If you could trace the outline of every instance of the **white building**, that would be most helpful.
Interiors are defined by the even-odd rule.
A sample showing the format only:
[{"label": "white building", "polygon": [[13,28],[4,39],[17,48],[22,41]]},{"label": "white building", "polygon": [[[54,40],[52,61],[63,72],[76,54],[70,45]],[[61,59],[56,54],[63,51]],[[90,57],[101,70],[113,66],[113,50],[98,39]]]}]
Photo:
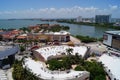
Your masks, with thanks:
[{"label": "white building", "polygon": [[104,38],[103,43],[109,47],[110,47],[120,50],[120,31],[106,31],[103,36],[103,40]]},{"label": "white building", "polygon": [[[52,42],[56,41],[61,42],[69,42],[70,40],[70,33],[65,31],[62,31],[58,32],[50,32],[40,33],[36,33],[28,34],[28,37],[30,37],[30,39],[35,39],[42,41],[40,40],[45,41],[47,41],[45,40]],[[33,38],[31,38],[31,37],[32,37]]]},{"label": "white building", "polygon": [[108,54],[104,54],[99,58],[99,62],[103,62],[102,63],[106,72],[111,80],[120,80],[120,55],[119,55],[115,53],[115,55],[113,52]]},{"label": "white building", "polygon": [[63,55],[67,55],[66,49],[70,49],[69,48],[73,49],[73,52],[70,54],[75,55],[77,52],[77,54],[83,56],[81,57],[86,58],[89,54],[88,50],[89,52],[89,48],[85,46],[76,46],[74,47],[62,45],[63,46],[53,46],[45,47],[35,50],[33,54],[38,60],[43,61],[47,61],[52,55],[52,57],[56,57],[61,55],[65,56]]},{"label": "white building", "polygon": [[76,22],[82,22],[82,16],[80,16],[76,18]]},{"label": "white building", "polygon": [[37,62],[29,58],[25,59],[24,66],[25,68],[25,66],[32,72],[37,76],[45,80],[89,80],[90,73],[86,71],[75,71],[72,69],[68,71],[52,71],[46,68],[45,64],[43,63],[46,61],[53,58],[54,56],[54,58],[67,55],[66,49],[73,49],[72,53],[71,54],[71,55],[75,55],[77,52],[77,54],[83,56],[81,57],[85,57],[87,52],[88,52],[89,48],[85,46],[78,46],[74,47],[63,45],[61,46],[53,46],[43,47],[38,49],[33,52],[34,57],[36,57],[39,61]]},{"label": "white building", "polygon": [[28,69],[34,74],[40,78],[46,80],[89,80],[90,73],[86,71],[76,71],[72,70],[66,71],[52,71],[48,69],[44,66],[42,62],[38,61],[35,61],[30,58],[26,58],[24,61],[24,63],[23,67],[26,67]]}]

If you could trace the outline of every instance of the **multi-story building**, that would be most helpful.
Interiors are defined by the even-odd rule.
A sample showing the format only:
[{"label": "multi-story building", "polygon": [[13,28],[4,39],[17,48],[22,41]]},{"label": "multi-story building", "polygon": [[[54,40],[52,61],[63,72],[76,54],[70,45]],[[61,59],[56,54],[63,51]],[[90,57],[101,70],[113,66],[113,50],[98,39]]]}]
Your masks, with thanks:
[{"label": "multi-story building", "polygon": [[11,40],[16,39],[14,38],[23,32],[19,30],[13,30],[11,31],[4,31],[0,32],[0,40],[3,40],[8,41],[6,40]]},{"label": "multi-story building", "polygon": [[110,23],[111,21],[111,15],[96,15],[95,18],[95,22],[98,23]]},{"label": "multi-story building", "polygon": [[108,47],[108,51],[99,58],[99,61],[103,64],[104,68],[104,69],[106,72],[110,80],[119,80],[120,78],[119,74],[120,76],[119,70],[120,64],[119,59],[120,61],[120,31],[106,31],[103,36],[103,43]]},{"label": "multi-story building", "polygon": [[112,18],[111,21],[113,23],[120,23],[120,18]]},{"label": "multi-story building", "polygon": [[103,43],[108,46],[116,49],[120,50],[120,31],[106,31],[104,34],[103,39],[104,37]]},{"label": "multi-story building", "polygon": [[28,39],[32,39],[41,41],[45,42],[46,41],[52,42],[56,41],[61,42],[66,42],[70,41],[70,33],[65,31],[61,31],[59,32],[54,32],[40,33],[36,33],[28,34]]},{"label": "multi-story building", "polygon": [[76,22],[82,22],[82,16],[80,16],[76,18]]}]

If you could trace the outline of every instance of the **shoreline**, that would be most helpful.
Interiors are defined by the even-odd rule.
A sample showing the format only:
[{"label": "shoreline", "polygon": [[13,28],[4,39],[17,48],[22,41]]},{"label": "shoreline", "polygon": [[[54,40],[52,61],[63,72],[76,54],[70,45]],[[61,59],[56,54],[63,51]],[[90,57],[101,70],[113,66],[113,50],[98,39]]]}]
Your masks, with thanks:
[{"label": "shoreline", "polygon": [[110,24],[103,24],[91,23],[80,22],[76,22],[66,21],[58,21],[56,22],[63,23],[67,23],[72,24],[83,25],[90,26],[101,27],[105,27],[117,30],[120,30],[120,27],[118,26],[114,26]]}]

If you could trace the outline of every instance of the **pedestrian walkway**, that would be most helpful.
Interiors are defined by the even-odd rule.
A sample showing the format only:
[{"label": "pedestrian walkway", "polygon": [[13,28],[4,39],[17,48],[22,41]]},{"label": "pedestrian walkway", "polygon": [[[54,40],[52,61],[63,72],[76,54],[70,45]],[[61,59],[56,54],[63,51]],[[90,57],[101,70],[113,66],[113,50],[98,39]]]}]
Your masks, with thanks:
[{"label": "pedestrian walkway", "polygon": [[103,52],[107,51],[107,49],[105,45],[104,45],[100,42],[95,42],[91,43],[85,44],[90,47],[91,47],[91,52],[94,53],[101,55]]},{"label": "pedestrian walkway", "polygon": [[72,36],[70,36],[70,40],[75,44],[80,44],[82,42],[80,40]]},{"label": "pedestrian walkway", "polygon": [[6,73],[2,70],[0,70],[0,80],[8,80]]}]

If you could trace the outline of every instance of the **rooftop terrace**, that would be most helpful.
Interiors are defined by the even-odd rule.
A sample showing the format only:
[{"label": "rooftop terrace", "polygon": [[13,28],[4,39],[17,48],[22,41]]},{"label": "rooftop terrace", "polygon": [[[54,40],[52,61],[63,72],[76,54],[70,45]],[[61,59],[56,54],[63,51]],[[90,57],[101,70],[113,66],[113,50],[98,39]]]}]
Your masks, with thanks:
[{"label": "rooftop terrace", "polygon": [[38,52],[45,58],[46,61],[50,55],[51,56],[62,55],[64,53],[66,56],[67,54],[66,48],[67,49],[72,48],[73,50],[74,51],[70,54],[75,55],[77,52],[79,56],[80,54],[83,58],[84,57],[87,51],[88,50],[86,46],[78,46],[74,47],[62,45],[63,46],[55,46],[45,47],[35,50]]},{"label": "rooftop terrace", "polygon": [[116,35],[120,35],[120,30],[118,31],[107,31],[105,32],[111,34]]},{"label": "rooftop terrace", "polygon": [[120,57],[118,57],[115,55],[104,54],[100,57],[99,61],[102,62],[102,63],[105,68],[106,73],[107,72],[111,79],[112,80],[120,80]]},{"label": "rooftop terrace", "polygon": [[26,58],[25,61],[24,68],[26,66],[29,70],[30,68],[30,71],[34,73],[35,74],[37,74],[35,75],[43,79],[48,80],[54,80],[52,79],[57,80],[73,80],[75,78],[79,78],[74,80],[84,80],[89,77],[89,72],[85,71],[78,71],[70,70],[69,72],[67,71],[51,71],[44,67],[43,63],[38,61],[35,61],[30,58]]}]

